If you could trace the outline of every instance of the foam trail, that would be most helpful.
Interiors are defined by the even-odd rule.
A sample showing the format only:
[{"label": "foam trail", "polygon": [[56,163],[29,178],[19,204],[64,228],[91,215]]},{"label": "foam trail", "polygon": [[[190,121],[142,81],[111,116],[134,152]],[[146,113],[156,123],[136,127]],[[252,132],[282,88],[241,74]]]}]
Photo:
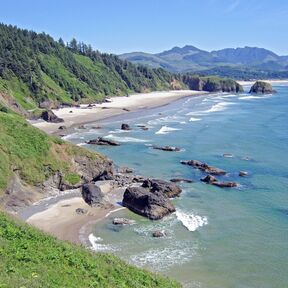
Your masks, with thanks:
[{"label": "foam trail", "polygon": [[192,117],[188,120],[191,122],[201,121],[203,119],[200,118]]},{"label": "foam trail", "polygon": [[132,137],[120,137],[110,134],[104,137],[105,138],[113,140],[120,142],[134,142],[138,143],[145,142],[151,142],[150,140],[140,139]]},{"label": "foam trail", "polygon": [[198,215],[190,214],[177,210],[176,212],[176,216],[178,220],[180,220],[185,227],[190,231],[196,231],[198,228],[208,224],[208,220],[207,217],[202,217]]},{"label": "foam trail", "polygon": [[157,134],[167,134],[173,131],[182,130],[177,128],[172,128],[165,125],[166,126],[162,126],[161,129],[154,133]]}]

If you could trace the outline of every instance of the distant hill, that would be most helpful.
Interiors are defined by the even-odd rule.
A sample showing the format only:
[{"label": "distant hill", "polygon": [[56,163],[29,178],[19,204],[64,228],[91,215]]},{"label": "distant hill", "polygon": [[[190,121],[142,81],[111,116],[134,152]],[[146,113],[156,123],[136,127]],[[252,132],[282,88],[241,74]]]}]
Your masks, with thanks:
[{"label": "distant hill", "polygon": [[93,102],[101,100],[106,96],[124,95],[135,92],[145,92],[157,90],[167,90],[173,88],[171,82],[175,83],[175,76],[162,69],[152,69],[145,66],[137,66],[127,61],[119,59],[116,55],[102,53],[93,50],[91,46],[73,39],[66,45],[61,38],[57,42],[50,36],[44,33],[38,33],[8,25],[0,24],[0,98],[13,98],[24,110],[34,109],[44,101],[50,100],[58,103]]},{"label": "distant hill", "polygon": [[[230,71],[244,70],[248,68],[256,75],[264,71],[282,72],[287,70],[288,66],[288,56],[280,56],[273,52],[263,48],[252,47],[236,48],[229,48],[210,52],[199,49],[193,46],[186,45],[182,48],[178,47],[156,54],[151,54],[140,52],[127,53],[118,56],[122,59],[128,60],[136,64],[143,64],[155,68],[163,68],[173,72],[199,72],[206,75],[208,70],[212,70],[218,68],[219,76],[228,76],[226,75],[221,74],[222,69],[224,66],[227,73],[227,66]],[[281,77],[281,72],[278,76]]]}]

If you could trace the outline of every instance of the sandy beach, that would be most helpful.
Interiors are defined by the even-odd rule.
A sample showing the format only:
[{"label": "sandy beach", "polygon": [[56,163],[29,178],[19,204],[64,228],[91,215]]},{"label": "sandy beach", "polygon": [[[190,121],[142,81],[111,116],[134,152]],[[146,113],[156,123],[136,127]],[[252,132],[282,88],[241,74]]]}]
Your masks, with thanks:
[{"label": "sandy beach", "polygon": [[184,90],[179,90],[175,91],[164,91],[147,93],[135,94],[127,96],[115,97],[109,98],[109,102],[100,104],[96,104],[92,107],[88,107],[88,105],[82,105],[79,107],[71,107],[58,109],[52,111],[60,118],[64,119],[64,123],[50,123],[43,121],[33,121],[30,123],[39,128],[47,133],[52,134],[58,131],[59,126],[64,125],[68,128],[92,122],[100,121],[107,118],[147,108],[151,108],[165,105],[171,102],[184,97],[201,95],[207,93],[202,91]]}]

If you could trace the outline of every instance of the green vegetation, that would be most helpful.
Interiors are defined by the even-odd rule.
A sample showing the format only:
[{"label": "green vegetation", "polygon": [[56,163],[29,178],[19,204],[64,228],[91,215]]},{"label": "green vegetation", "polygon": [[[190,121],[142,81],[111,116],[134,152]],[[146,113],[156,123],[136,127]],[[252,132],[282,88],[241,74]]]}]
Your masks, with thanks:
[{"label": "green vegetation", "polygon": [[188,89],[195,90],[213,92],[243,92],[243,87],[235,81],[231,79],[227,78],[220,78],[215,76],[203,77],[196,75],[190,74],[186,74],[184,75],[183,76],[183,82],[190,88]]},{"label": "green vegetation", "polygon": [[251,86],[250,93],[263,94],[276,92],[273,89],[271,84],[266,82],[261,81],[257,81],[257,83],[256,81],[252,87]]},{"label": "green vegetation", "polygon": [[83,248],[64,242],[59,241],[29,226],[16,221],[4,214],[0,212],[0,288],[21,287],[42,287],[48,288],[67,287],[72,288],[81,287],[85,288],[92,287],[138,287],[180,287],[180,285],[171,280],[131,266],[111,255],[98,253],[93,254]]},{"label": "green vegetation", "polygon": [[78,174],[74,173],[70,173],[66,175],[65,174],[64,180],[68,183],[72,185],[75,185],[80,182],[81,178]]},{"label": "green vegetation", "polygon": [[20,116],[14,113],[10,113],[0,112],[0,194],[3,193],[14,170],[19,174],[22,180],[31,185],[36,185],[42,182],[57,171],[59,171],[66,176],[66,180],[71,184],[79,182],[79,176],[73,171],[72,156],[77,155],[84,155],[94,159],[104,156],[89,151],[65,142],[58,138],[49,136],[45,133],[27,123],[27,121]]},{"label": "green vegetation", "polygon": [[19,29],[15,26],[0,24],[0,92],[3,91],[14,98],[19,105],[26,110],[33,109],[45,100],[49,99],[61,103],[72,103],[77,101],[86,102],[101,100],[107,95],[125,95],[132,92],[139,92],[170,89],[172,81],[179,76],[171,74],[162,69],[152,69],[142,66],[136,66],[124,60],[120,60],[116,55],[104,54],[94,50],[89,46],[74,39],[66,46],[62,40],[56,41],[45,33],[38,34],[32,31]]}]

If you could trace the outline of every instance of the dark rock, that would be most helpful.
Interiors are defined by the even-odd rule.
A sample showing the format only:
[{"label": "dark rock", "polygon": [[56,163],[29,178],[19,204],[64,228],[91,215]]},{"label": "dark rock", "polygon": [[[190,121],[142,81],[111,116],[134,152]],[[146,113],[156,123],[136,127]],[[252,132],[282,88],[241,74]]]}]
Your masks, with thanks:
[{"label": "dark rock", "polygon": [[95,206],[103,204],[104,199],[104,195],[101,190],[98,186],[92,183],[87,183],[89,184],[84,184],[82,187],[82,196],[84,200],[87,204],[91,206]]},{"label": "dark rock", "polygon": [[88,104],[87,108],[91,108],[97,106],[94,104]]},{"label": "dark rock", "polygon": [[180,148],[171,146],[162,146],[164,147],[158,146],[152,146],[153,149],[172,152],[177,152],[181,150]]},{"label": "dark rock", "polygon": [[213,184],[214,182],[218,182],[218,181],[215,177],[211,175],[207,175],[207,176],[201,179],[201,181],[206,183],[209,184]]},{"label": "dark rock", "polygon": [[157,230],[153,232],[152,235],[152,236],[156,238],[165,237],[166,235],[165,231],[161,230]]},{"label": "dark rock", "polygon": [[121,110],[128,112],[130,112],[130,110],[126,108],[124,108]]},{"label": "dark rock", "polygon": [[131,130],[130,126],[127,124],[123,123],[121,126],[121,130]]},{"label": "dark rock", "polygon": [[118,142],[111,140],[103,138],[104,137],[98,137],[100,138],[90,140],[86,142],[87,144],[100,145],[115,146],[119,146],[120,144]]},{"label": "dark rock", "polygon": [[221,188],[229,188],[236,187],[239,185],[235,182],[219,182],[215,181],[217,182],[213,182],[210,184],[217,186]]},{"label": "dark rock", "polygon": [[132,225],[136,223],[135,221],[130,219],[124,218],[114,218],[112,222],[115,225]]},{"label": "dark rock", "polygon": [[156,179],[147,179],[143,181],[142,187],[150,189],[151,192],[157,192],[157,191],[170,198],[176,197],[179,196],[182,191],[180,187],[179,187],[173,183],[167,181]]},{"label": "dark rock", "polygon": [[63,125],[64,126],[59,126],[58,130],[59,128],[59,130],[63,130],[67,129],[67,127]]},{"label": "dark rock", "polygon": [[132,182],[137,183],[141,183],[145,180],[143,176],[137,175],[135,175],[132,180]]},{"label": "dark rock", "polygon": [[102,127],[100,126],[92,126],[91,129],[96,129],[94,130],[98,129],[102,129]]},{"label": "dark rock", "polygon": [[87,209],[79,208],[78,208],[74,211],[78,214],[87,214],[88,212],[88,210]]},{"label": "dark rock", "polygon": [[71,111],[70,109],[69,113],[73,113],[72,109]]},{"label": "dark rock", "polygon": [[193,183],[193,180],[182,178],[173,178],[169,180],[174,183],[179,183],[183,182],[188,183]]},{"label": "dark rock", "polygon": [[240,171],[239,174],[239,176],[243,177],[248,176],[248,172],[244,171]]},{"label": "dark rock", "polygon": [[258,94],[269,94],[277,92],[275,91],[274,91],[271,84],[263,81],[257,81],[251,88],[249,93]]},{"label": "dark rock", "polygon": [[97,182],[98,181],[113,180],[114,180],[114,176],[113,171],[108,170],[104,170],[103,173],[102,173],[93,179],[93,181]]},{"label": "dark rock", "polygon": [[197,160],[188,160],[186,161],[181,161],[181,164],[186,165],[192,166],[193,168],[198,169],[209,174],[214,175],[225,175],[226,173],[227,172],[223,170],[209,165],[205,163],[203,163]]},{"label": "dark rock", "polygon": [[60,123],[65,121],[63,119],[56,116],[53,112],[54,111],[48,110],[45,111],[44,110],[41,116],[42,119],[48,122],[55,123]]},{"label": "dark rock", "polygon": [[156,220],[160,219],[169,214],[175,212],[175,209],[169,199],[159,192],[152,192],[142,187],[129,187],[125,190],[122,204],[126,207],[132,211],[140,215],[147,217],[152,220]]},{"label": "dark rock", "polygon": [[120,173],[129,174],[133,173],[133,169],[132,169],[128,167],[122,167],[118,169],[119,174]]},{"label": "dark rock", "polygon": [[141,127],[141,129],[145,131],[149,130],[149,128],[147,127]]},{"label": "dark rock", "polygon": [[84,125],[80,125],[76,128],[81,129],[85,129],[85,126]]}]

